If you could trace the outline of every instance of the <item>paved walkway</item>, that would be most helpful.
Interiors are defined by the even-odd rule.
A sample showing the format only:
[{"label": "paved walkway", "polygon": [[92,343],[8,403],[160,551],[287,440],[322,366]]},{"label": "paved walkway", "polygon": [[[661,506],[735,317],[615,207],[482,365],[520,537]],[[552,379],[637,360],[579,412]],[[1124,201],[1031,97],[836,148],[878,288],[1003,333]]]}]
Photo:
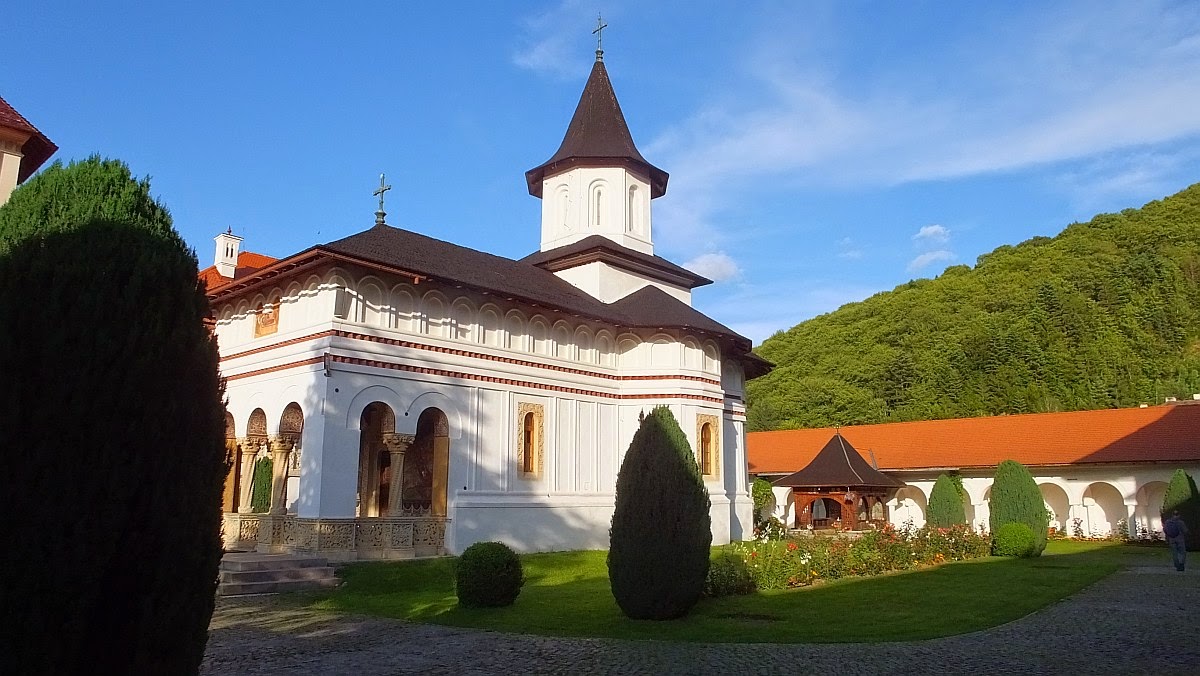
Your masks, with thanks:
[{"label": "paved walkway", "polygon": [[916,674],[1200,674],[1200,570],[1178,573],[1166,565],[1132,568],[1112,575],[1075,596],[1012,623],[979,632],[946,638],[902,643],[804,645],[671,643],[604,639],[561,639],[448,628],[353,616],[338,616],[282,607],[270,597],[221,599],[214,615],[202,674],[590,674],[782,674],[829,673],[842,675],[887,673]]}]

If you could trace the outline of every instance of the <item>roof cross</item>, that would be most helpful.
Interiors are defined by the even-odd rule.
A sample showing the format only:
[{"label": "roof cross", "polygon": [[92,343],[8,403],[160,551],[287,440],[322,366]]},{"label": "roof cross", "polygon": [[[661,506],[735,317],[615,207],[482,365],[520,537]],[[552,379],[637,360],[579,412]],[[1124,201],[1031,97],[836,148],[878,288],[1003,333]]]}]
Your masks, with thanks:
[{"label": "roof cross", "polygon": [[379,207],[376,213],[376,224],[379,225],[385,224],[384,218],[387,214],[384,210],[384,198],[387,191],[392,189],[392,186],[385,184],[385,176],[381,172],[380,179],[380,185],[372,194],[379,197]]},{"label": "roof cross", "polygon": [[602,36],[602,31],[609,26],[603,22],[601,15],[598,12],[597,28],[591,32],[597,36],[597,48],[596,53],[597,61],[603,61]]}]

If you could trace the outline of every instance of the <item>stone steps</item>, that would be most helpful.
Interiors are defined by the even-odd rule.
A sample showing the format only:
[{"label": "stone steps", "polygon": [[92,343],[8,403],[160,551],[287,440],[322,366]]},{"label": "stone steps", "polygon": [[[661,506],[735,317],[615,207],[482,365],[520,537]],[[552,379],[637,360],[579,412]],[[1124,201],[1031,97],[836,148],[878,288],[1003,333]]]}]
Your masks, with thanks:
[{"label": "stone steps", "polygon": [[217,594],[223,596],[287,592],[338,586],[339,582],[327,560],[320,557],[280,554],[228,553],[222,559],[219,571],[219,584]]}]

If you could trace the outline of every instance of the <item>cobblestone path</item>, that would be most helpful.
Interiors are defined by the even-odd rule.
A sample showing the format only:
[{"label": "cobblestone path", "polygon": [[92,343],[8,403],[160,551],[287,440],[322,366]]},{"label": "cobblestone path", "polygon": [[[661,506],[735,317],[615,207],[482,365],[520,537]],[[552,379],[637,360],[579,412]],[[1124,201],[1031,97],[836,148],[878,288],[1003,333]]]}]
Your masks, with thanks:
[{"label": "cobblestone path", "polygon": [[1200,571],[1177,572],[1167,566],[1131,568],[1114,574],[1072,597],[1019,620],[987,630],[947,638],[899,643],[794,645],[673,643],[606,639],[569,639],[505,634],[299,610],[276,603],[271,596],[219,600],[201,674],[592,674],[805,674],[809,673],[854,674],[1200,674]]}]

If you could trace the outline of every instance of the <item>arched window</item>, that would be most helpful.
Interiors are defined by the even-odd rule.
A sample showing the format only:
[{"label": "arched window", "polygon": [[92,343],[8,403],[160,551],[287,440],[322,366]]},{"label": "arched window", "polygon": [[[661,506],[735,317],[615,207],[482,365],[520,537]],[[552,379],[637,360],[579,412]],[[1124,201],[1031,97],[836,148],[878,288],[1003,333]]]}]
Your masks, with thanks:
[{"label": "arched window", "polygon": [[521,403],[518,407],[518,475],[524,479],[536,479],[541,475],[542,469],[543,445],[543,406],[539,404]]},{"label": "arched window", "polygon": [[522,444],[521,458],[522,472],[528,474],[534,473],[536,465],[535,450],[536,438],[534,413],[530,412],[525,414],[523,421]]},{"label": "arched window", "polygon": [[627,219],[627,232],[640,234],[641,230],[641,212],[638,188],[637,184],[629,187],[628,196]]},{"label": "arched window", "polygon": [[720,452],[719,429],[719,419],[713,415],[697,415],[697,428],[698,462],[701,473],[707,480],[718,476]]}]

